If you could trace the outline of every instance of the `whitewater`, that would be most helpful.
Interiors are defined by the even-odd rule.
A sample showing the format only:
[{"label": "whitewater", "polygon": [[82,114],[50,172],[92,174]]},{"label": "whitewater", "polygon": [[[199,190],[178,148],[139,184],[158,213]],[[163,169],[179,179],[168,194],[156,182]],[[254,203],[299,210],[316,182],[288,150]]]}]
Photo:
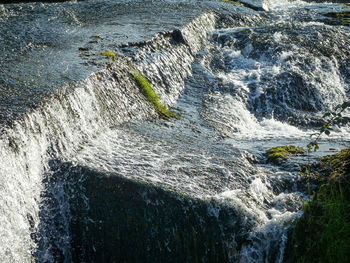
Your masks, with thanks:
[{"label": "whitewater", "polygon": [[[0,5],[0,182],[0,262],[266,262],[281,263],[286,261],[289,236],[294,221],[301,216],[303,203],[310,199],[305,180],[297,172],[309,157],[298,155],[280,167],[267,162],[265,152],[271,147],[290,144],[305,147],[320,127],[323,115],[350,98],[350,34],[348,21],[340,21],[327,15],[332,12],[349,11],[348,5],[294,1],[241,1],[241,5],[217,1],[129,1],[91,0],[78,2],[50,3],[29,3]],[[151,84],[163,104],[182,118],[178,119],[161,119],[131,74],[139,71]],[[320,150],[310,158],[331,153],[349,146],[350,130],[345,127],[336,127],[330,137],[320,139]],[[115,57],[103,55],[106,51],[115,53]]]}]

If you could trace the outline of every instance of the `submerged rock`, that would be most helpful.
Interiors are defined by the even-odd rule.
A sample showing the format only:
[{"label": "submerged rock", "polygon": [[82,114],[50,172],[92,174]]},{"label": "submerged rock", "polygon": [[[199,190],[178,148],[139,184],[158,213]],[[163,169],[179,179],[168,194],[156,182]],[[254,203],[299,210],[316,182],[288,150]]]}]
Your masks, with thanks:
[{"label": "submerged rock", "polygon": [[332,18],[334,19],[330,22],[330,24],[339,25],[349,26],[350,24],[350,11],[341,11],[339,12],[330,12],[325,14],[325,16]]}]

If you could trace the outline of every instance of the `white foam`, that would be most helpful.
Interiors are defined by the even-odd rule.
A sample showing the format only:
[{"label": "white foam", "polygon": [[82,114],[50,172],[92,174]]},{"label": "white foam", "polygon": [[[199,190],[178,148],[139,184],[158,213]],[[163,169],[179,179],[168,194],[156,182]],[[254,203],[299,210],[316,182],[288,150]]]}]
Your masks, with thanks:
[{"label": "white foam", "polygon": [[265,0],[240,0],[240,2],[248,4],[250,6],[263,10],[268,11],[270,8],[269,1]]},{"label": "white foam", "polygon": [[268,0],[268,5],[271,11],[272,10],[285,9],[296,8],[300,8],[307,5],[311,5],[309,3],[299,0]]},{"label": "white foam", "polygon": [[[217,76],[225,87],[224,91],[217,90],[206,95],[205,106],[202,115],[218,130],[227,136],[237,138],[253,138],[258,139],[275,137],[276,138],[305,138],[315,132],[310,130],[306,132],[285,122],[279,121],[274,118],[274,102],[269,100],[268,94],[264,100],[266,107],[255,109],[258,117],[261,110],[273,115],[271,118],[257,118],[248,107],[262,96],[270,88],[270,84],[266,79],[277,79],[272,83],[282,99],[279,104],[284,104],[285,111],[290,111],[294,113],[296,109],[291,108],[293,103],[298,104],[293,93],[297,93],[310,92],[310,106],[321,107],[325,110],[331,110],[346,99],[346,93],[347,85],[344,81],[339,70],[338,60],[334,57],[312,56],[301,47],[288,43],[288,50],[283,50],[278,53],[272,47],[288,41],[288,36],[281,31],[274,33],[271,39],[271,50],[267,49],[260,54],[250,54],[255,51],[249,41],[241,51],[231,47],[221,48],[217,56],[228,66],[228,70],[224,72],[218,72]],[[280,74],[288,73],[302,78],[305,88],[296,89],[286,78],[283,88],[278,89],[277,85]],[[223,30],[215,32],[218,36],[223,35],[233,36],[240,30],[245,30],[241,28],[233,30]],[[300,64],[307,59],[308,63]]]}]

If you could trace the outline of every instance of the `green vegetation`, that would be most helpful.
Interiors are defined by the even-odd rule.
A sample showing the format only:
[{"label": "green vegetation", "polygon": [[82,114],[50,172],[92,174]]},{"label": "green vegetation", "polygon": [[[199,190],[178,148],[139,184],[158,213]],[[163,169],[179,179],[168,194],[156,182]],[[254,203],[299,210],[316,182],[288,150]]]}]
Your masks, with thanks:
[{"label": "green vegetation", "polygon": [[345,102],[336,106],[334,110],[323,115],[323,122],[324,122],[321,128],[318,133],[314,134],[315,138],[314,140],[307,145],[308,151],[309,154],[312,150],[317,151],[319,148],[318,141],[323,133],[329,136],[333,130],[334,125],[335,126],[344,126],[350,123],[350,117],[344,116],[344,112],[349,108],[350,108],[350,101],[345,101]]},{"label": "green vegetation", "polygon": [[179,119],[180,118],[178,115],[167,109],[167,107],[159,102],[159,98],[158,96],[147,79],[142,76],[139,72],[135,72],[131,73],[135,79],[143,93],[146,97],[152,104],[155,110],[161,118],[167,119],[171,118],[175,118]]},{"label": "green vegetation", "polygon": [[221,1],[229,3],[239,6],[243,6],[244,5],[239,2],[231,0],[223,0]]},{"label": "green vegetation", "polygon": [[[340,180],[344,179],[344,176],[349,176],[350,170],[350,149],[345,149],[338,153],[333,155],[326,156],[320,159],[319,173],[323,174],[328,175],[328,180]],[[342,186],[345,188],[346,184]],[[350,184],[350,180],[348,183]]]},{"label": "green vegetation", "polygon": [[332,155],[321,158],[318,166],[313,167],[312,172],[317,174],[319,181],[324,183],[320,188],[317,194],[315,194],[311,202],[305,205],[303,216],[297,221],[292,240],[293,249],[292,250],[292,258],[291,262],[304,263],[312,262],[337,263],[349,262],[350,254],[350,149],[346,149],[337,154]]},{"label": "green vegetation", "polygon": [[100,54],[100,55],[105,56],[109,58],[114,61],[116,58],[116,54],[112,52],[103,52],[101,53]]},{"label": "green vegetation", "polygon": [[[287,262],[306,263],[312,262],[321,263],[338,263],[349,262],[350,254],[350,149],[345,149],[338,153],[320,158],[319,163],[315,165],[308,165],[305,175],[314,180],[320,187],[318,192],[314,194],[313,198],[309,203],[304,206],[304,214],[296,223],[291,242],[291,255]],[[350,106],[350,101],[346,101],[335,108],[333,112],[326,113],[323,117],[324,123],[314,140],[308,144],[308,154],[312,150],[317,151],[319,147],[318,140],[322,134],[330,135],[334,126],[343,126],[350,123],[350,118],[343,114]],[[337,13],[336,17],[346,17]]]},{"label": "green vegetation", "polygon": [[288,145],[286,146],[282,146],[274,147],[266,151],[267,155],[268,161],[273,163],[275,164],[279,164],[285,161],[294,155],[296,155],[305,154],[306,152],[303,148],[292,145]]}]

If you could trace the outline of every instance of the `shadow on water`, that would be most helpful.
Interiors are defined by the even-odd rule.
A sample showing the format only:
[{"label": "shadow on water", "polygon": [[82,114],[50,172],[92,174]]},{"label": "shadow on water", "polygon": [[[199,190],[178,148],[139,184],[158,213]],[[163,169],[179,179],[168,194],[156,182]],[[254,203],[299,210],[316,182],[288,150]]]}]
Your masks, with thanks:
[{"label": "shadow on water", "polygon": [[249,223],[245,221],[244,215],[240,214],[228,205],[214,201],[205,201],[189,197],[170,190],[165,190],[150,184],[126,179],[116,174],[107,174],[92,170],[88,168],[58,161],[52,161],[50,165],[53,171],[46,179],[47,190],[44,197],[45,201],[40,213],[41,221],[36,237],[39,246],[34,257],[41,262],[53,261],[58,262],[230,262],[237,256],[237,252],[248,234]]}]

